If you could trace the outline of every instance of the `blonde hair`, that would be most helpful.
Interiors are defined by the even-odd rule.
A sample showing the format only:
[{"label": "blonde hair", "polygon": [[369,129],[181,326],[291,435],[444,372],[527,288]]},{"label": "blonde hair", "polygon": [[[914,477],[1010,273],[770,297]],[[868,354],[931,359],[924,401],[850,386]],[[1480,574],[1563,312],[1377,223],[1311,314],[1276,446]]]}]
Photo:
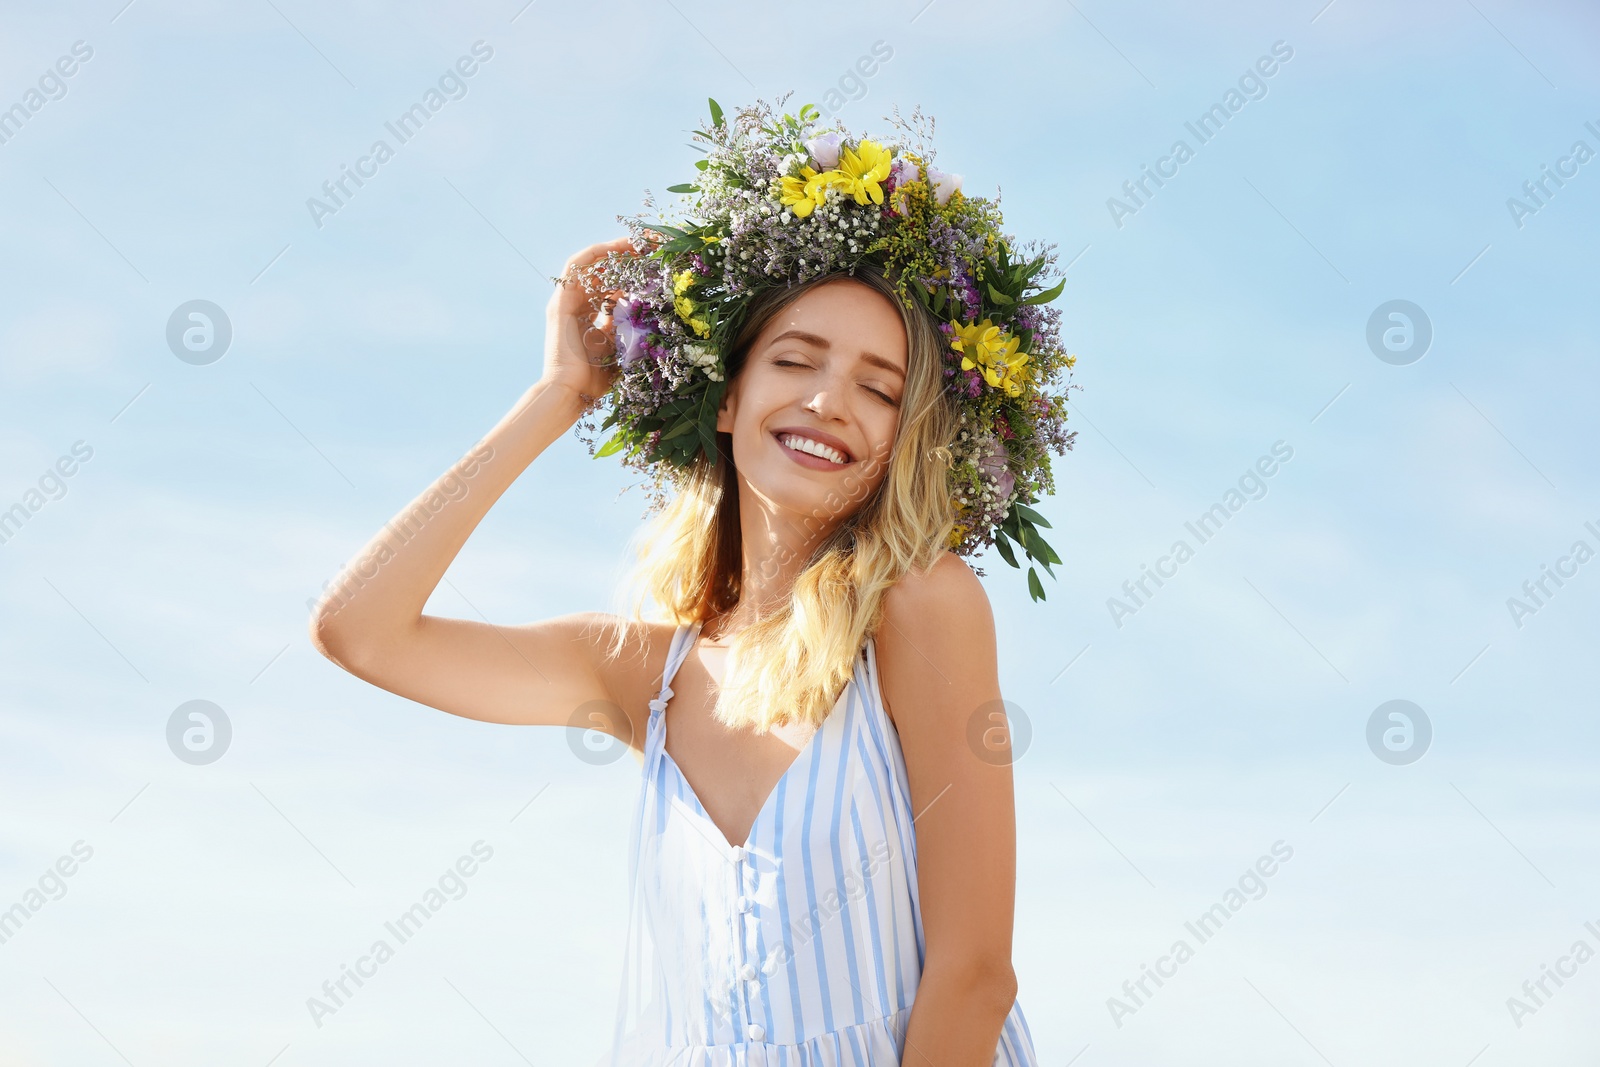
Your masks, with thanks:
[{"label": "blonde hair", "polygon": [[[926,310],[905,306],[891,281],[872,264],[860,264],[854,274],[834,273],[756,295],[731,344],[727,367],[730,387],[763,329],[788,306],[819,285],[849,277],[882,293],[900,312],[907,336],[908,366],[894,442],[886,461],[872,456],[863,465],[887,462],[886,475],[812,552],[783,606],[738,632],[730,643],[730,668],[719,690],[713,716],[728,727],[750,726],[763,733],[775,724],[802,721],[820,725],[836,702],[868,635],[879,627],[884,594],[906,573],[930,569],[949,540],[957,522],[947,479],[960,415],[944,387],[944,339]],[[644,594],[648,591],[669,621],[680,626],[703,622],[732,610],[741,598],[743,554],[738,480],[731,453],[731,434],[717,432],[718,456],[700,455],[680,480],[677,494],[640,531],[636,564],[624,584],[636,592],[631,614],[638,620]],[[846,495],[862,492],[860,473],[851,471]],[[612,657],[620,653],[626,627],[619,625]],[[847,500],[829,496],[843,513]]]}]

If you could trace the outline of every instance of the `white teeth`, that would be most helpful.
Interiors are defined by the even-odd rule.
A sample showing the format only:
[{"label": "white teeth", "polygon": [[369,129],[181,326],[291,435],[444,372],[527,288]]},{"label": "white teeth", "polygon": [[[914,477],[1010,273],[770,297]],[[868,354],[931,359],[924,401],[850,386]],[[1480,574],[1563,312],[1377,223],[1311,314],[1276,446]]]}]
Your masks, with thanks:
[{"label": "white teeth", "polygon": [[792,434],[781,435],[780,440],[789,447],[824,458],[841,465],[847,462],[846,457],[838,451],[828,446],[804,437]]}]

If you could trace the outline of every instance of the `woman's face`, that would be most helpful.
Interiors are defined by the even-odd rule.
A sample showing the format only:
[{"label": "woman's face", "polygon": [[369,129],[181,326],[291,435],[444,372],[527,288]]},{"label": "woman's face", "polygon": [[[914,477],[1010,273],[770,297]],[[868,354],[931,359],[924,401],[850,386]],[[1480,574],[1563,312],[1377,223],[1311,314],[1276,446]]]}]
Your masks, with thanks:
[{"label": "woman's face", "polygon": [[908,365],[907,335],[899,312],[885,295],[862,283],[848,278],[823,283],[807,291],[770,321],[755,340],[739,373],[730,383],[718,415],[717,430],[732,434],[733,459],[742,484],[779,510],[794,513],[820,533],[853,513],[884,479],[898,424]]}]

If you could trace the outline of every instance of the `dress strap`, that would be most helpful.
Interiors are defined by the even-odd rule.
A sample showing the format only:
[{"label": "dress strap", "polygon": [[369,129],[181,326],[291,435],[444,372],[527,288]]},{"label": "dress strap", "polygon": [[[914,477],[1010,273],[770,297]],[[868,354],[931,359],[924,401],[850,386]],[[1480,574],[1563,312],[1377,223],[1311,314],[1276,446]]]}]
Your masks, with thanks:
[{"label": "dress strap", "polygon": [[676,628],[669,649],[660,690],[657,697],[650,701],[651,717],[652,721],[661,716],[673,694],[670,684],[672,678],[696,640],[702,626],[701,621],[690,625],[680,625]]}]

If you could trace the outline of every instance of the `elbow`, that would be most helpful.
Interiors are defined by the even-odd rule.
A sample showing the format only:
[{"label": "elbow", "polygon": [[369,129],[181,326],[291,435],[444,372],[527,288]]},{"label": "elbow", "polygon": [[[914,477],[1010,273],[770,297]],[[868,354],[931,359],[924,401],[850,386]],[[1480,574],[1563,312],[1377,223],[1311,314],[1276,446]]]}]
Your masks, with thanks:
[{"label": "elbow", "polygon": [[985,969],[974,979],[975,987],[974,998],[980,1002],[989,1004],[1003,1017],[1009,1013],[1018,996],[1018,982],[1010,961],[1006,960]]},{"label": "elbow", "polygon": [[1016,1000],[1018,993],[1018,981],[1009,959],[970,959],[937,968],[934,975],[924,974],[924,981],[931,977],[957,994],[961,1002],[974,1009],[987,1011],[1002,1019],[1008,1014]]},{"label": "elbow", "polygon": [[359,657],[346,626],[339,625],[336,621],[338,610],[333,601],[325,599],[312,611],[308,624],[308,634],[312,647],[320,654],[341,668],[352,673],[356,673],[355,664]]},{"label": "elbow", "polygon": [[337,632],[331,624],[331,616],[320,605],[311,612],[308,624],[308,637],[313,648],[324,657],[337,663],[339,659],[337,650],[339,639]]}]

